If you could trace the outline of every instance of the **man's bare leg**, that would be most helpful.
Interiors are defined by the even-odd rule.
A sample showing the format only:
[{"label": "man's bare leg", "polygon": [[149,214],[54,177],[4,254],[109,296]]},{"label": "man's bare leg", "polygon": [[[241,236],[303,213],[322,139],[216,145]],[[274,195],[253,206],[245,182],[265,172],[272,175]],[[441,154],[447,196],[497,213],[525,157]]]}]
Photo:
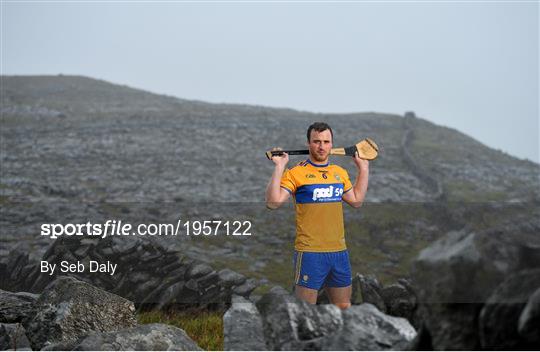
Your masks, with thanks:
[{"label": "man's bare leg", "polygon": [[344,287],[326,287],[325,289],[331,303],[337,306],[341,309],[346,309],[351,306],[350,299],[351,299],[352,287],[351,285]]},{"label": "man's bare leg", "polygon": [[316,304],[318,295],[318,291],[314,289],[312,289],[298,285],[296,285],[295,288],[295,293],[296,297],[311,304]]}]

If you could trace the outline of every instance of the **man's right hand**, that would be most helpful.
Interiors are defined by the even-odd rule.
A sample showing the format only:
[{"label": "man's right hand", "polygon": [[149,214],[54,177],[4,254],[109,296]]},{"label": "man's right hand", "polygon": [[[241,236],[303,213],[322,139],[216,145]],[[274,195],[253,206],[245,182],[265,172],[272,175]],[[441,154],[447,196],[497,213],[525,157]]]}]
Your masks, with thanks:
[{"label": "man's right hand", "polygon": [[[289,155],[286,153],[281,154],[283,155],[273,156],[272,156],[271,160],[273,161],[275,165],[284,169],[286,166],[289,160]],[[273,148],[272,151],[283,150],[280,148]]]},{"label": "man's right hand", "polygon": [[[283,153],[283,155],[272,156],[271,159],[274,162],[275,166],[272,176],[266,190],[266,206],[270,209],[275,209],[281,206],[289,197],[289,192],[284,189],[280,187],[280,182],[283,175],[285,171],[286,166],[289,160],[289,157],[287,153]],[[272,151],[281,150],[281,148],[273,148]]]}]

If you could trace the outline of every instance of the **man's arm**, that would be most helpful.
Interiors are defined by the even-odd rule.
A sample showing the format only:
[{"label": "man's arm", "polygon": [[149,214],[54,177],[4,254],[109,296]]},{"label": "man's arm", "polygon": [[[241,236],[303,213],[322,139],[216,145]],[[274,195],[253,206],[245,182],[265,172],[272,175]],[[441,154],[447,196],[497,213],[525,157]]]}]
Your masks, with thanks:
[{"label": "man's arm", "polygon": [[355,208],[359,208],[362,204],[364,200],[367,190],[368,186],[369,170],[369,161],[364,159],[360,159],[357,152],[353,159],[355,164],[357,168],[358,172],[355,182],[351,190],[343,194],[342,199],[350,205]]},{"label": "man's arm", "polygon": [[289,197],[290,195],[288,191],[280,187],[281,179],[284,172],[289,159],[288,155],[289,154],[285,153],[281,156],[276,156],[272,157],[272,161],[274,162],[275,166],[272,176],[267,186],[266,191],[266,204],[267,208],[272,209],[276,209],[282,205]]}]

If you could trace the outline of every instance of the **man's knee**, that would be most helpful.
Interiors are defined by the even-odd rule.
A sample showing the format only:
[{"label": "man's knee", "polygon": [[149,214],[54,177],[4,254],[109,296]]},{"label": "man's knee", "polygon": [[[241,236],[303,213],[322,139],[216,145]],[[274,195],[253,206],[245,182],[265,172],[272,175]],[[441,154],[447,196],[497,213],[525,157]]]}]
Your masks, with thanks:
[{"label": "man's knee", "polygon": [[313,289],[307,288],[296,284],[295,289],[295,293],[296,297],[311,304],[316,304],[317,300],[318,291]]},{"label": "man's knee", "polygon": [[351,303],[349,302],[341,302],[337,303],[334,303],[336,306],[343,310],[348,309],[351,305]]}]

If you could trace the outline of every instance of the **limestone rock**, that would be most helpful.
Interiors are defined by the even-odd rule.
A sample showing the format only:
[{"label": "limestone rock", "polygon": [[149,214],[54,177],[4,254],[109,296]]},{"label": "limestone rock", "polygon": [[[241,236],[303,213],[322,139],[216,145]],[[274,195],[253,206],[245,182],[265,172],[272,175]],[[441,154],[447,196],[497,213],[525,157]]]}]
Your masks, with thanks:
[{"label": "limestone rock", "polygon": [[382,298],[388,310],[387,312],[389,315],[401,317],[405,318],[409,320],[412,318],[413,309],[415,308],[414,298],[410,293],[405,287],[401,285],[396,283],[384,287],[380,292]]},{"label": "limestone rock", "polygon": [[540,269],[523,271],[509,278],[499,285],[488,299],[481,312],[479,321],[480,325],[480,336],[483,349],[530,349],[537,346],[532,346],[522,338],[518,332],[518,325],[520,316],[527,303],[528,299],[540,286]]},{"label": "limestone rock", "polygon": [[372,304],[367,303],[357,306],[353,306],[343,312],[343,326],[338,333],[326,339],[323,345],[323,350],[379,350],[402,349],[416,337],[416,331],[406,319],[387,315],[381,312]]},{"label": "limestone rock", "polygon": [[112,332],[95,332],[83,338],[75,345],[74,350],[117,351],[124,350],[144,351],[153,350],[165,350],[188,351],[201,350],[199,346],[181,329],[173,326],[162,324],[148,324],[146,325],[140,325],[131,328],[127,328]]},{"label": "limestone rock", "polygon": [[224,350],[265,350],[266,347],[261,316],[254,304],[240,296],[233,296],[232,306],[225,314],[223,318],[224,330]]},{"label": "limestone rock", "polygon": [[74,341],[91,331],[105,332],[114,331],[122,328],[136,326],[135,308],[133,303],[119,296],[112,294],[70,277],[61,276],[49,285],[36,302],[36,313],[26,326],[27,334],[34,349],[40,349],[49,344],[64,341]]},{"label": "limestone rock", "polygon": [[538,225],[525,222],[513,224],[508,228],[491,229],[480,233],[470,232],[465,230],[451,232],[422,251],[413,264],[412,276],[418,291],[418,301],[424,311],[424,326],[429,331],[434,349],[480,349],[480,341],[477,321],[479,313],[492,291],[511,274],[535,265],[540,261]]},{"label": "limestone rock", "polygon": [[39,295],[23,292],[16,293],[0,290],[0,323],[12,323],[21,322],[34,314],[34,302],[38,299]]},{"label": "limestone rock", "polygon": [[283,291],[275,288],[274,292],[270,292],[265,295],[257,302],[257,306],[263,318],[263,323],[268,349],[279,350],[291,350],[320,349],[323,337],[337,332],[343,324],[340,309],[333,305],[311,305],[296,298]]},{"label": "limestone rock", "polygon": [[0,323],[0,350],[31,350],[30,343],[26,336],[26,332],[23,326],[19,323],[9,324]]},{"label": "limestone rock", "polygon": [[268,348],[276,350],[375,350],[404,349],[416,336],[416,331],[406,319],[389,316],[379,311],[374,305],[366,304],[352,307],[343,311],[334,305],[311,305],[281,291],[275,290],[263,296],[256,304],[262,316],[265,336]]},{"label": "limestone rock", "polygon": [[244,276],[229,269],[222,269],[222,270],[218,272],[219,278],[223,285],[227,287],[228,286],[235,286],[240,285],[244,283],[246,279]]},{"label": "limestone rock", "polygon": [[189,270],[187,274],[189,278],[196,278],[204,276],[212,272],[214,270],[207,264],[203,263],[199,263],[194,265],[189,269]]},{"label": "limestone rock", "polygon": [[540,345],[540,287],[530,297],[527,304],[523,310],[520,316],[518,324],[518,331],[521,336],[527,341],[532,344]]},{"label": "limestone rock", "polygon": [[387,309],[386,305],[380,294],[382,288],[380,284],[377,279],[373,276],[365,276],[358,273],[353,280],[353,294],[352,300],[353,304],[370,303],[377,307],[381,312],[386,313]]},{"label": "limestone rock", "polygon": [[242,284],[233,288],[233,293],[245,297],[249,297],[252,291],[256,289],[257,285],[256,280],[252,279],[248,279]]}]

